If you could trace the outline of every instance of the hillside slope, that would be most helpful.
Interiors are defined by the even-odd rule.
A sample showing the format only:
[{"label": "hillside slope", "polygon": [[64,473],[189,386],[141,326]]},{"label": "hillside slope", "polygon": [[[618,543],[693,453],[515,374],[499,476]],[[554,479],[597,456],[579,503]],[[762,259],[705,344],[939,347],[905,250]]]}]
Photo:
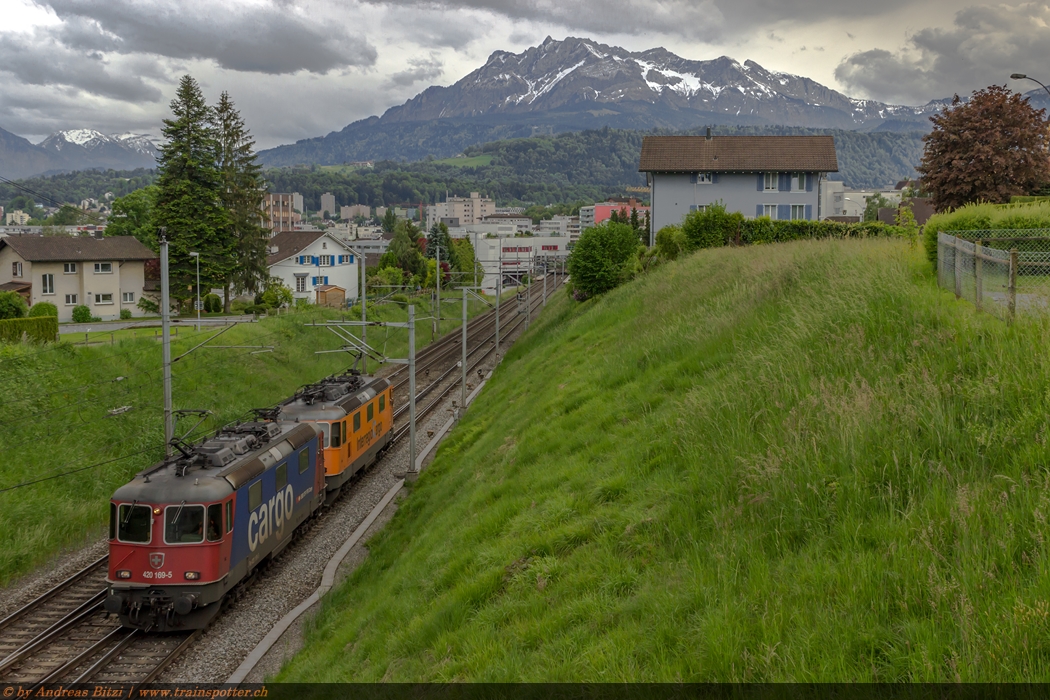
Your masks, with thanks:
[{"label": "hillside slope", "polygon": [[1031,320],[1008,327],[937,289],[918,249],[899,241],[837,241],[704,251],[579,307],[560,295],[513,350],[388,527],[370,543],[371,556],[326,602],[302,651],[278,676],[283,681],[416,681],[1042,680],[1048,673],[1050,478],[1045,470],[1050,422],[1050,364],[1043,352],[1050,326]]}]

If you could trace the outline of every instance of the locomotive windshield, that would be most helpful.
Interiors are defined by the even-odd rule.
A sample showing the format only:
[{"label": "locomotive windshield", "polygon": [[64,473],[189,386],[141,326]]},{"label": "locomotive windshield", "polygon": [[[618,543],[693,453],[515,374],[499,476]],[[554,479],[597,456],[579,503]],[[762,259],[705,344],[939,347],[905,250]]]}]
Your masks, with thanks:
[{"label": "locomotive windshield", "polygon": [[165,542],[169,544],[186,543],[198,543],[203,541],[204,535],[205,509],[200,505],[181,505],[179,506],[168,506],[165,510]]},{"label": "locomotive windshield", "polygon": [[151,508],[147,506],[130,504],[123,504],[119,506],[117,523],[118,539],[123,542],[142,543],[149,543],[151,539]]}]

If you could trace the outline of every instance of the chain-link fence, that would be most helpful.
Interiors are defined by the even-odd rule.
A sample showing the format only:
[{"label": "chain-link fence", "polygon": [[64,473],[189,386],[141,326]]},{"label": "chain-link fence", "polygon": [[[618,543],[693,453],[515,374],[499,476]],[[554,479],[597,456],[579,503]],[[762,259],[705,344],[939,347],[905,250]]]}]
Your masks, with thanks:
[{"label": "chain-link fence", "polygon": [[957,297],[972,300],[979,310],[984,310],[1004,319],[1011,319],[1018,313],[1044,313],[1050,310],[1050,229],[1032,229],[1028,230],[997,230],[967,231],[964,238],[940,232],[938,236],[938,285],[953,291]]}]

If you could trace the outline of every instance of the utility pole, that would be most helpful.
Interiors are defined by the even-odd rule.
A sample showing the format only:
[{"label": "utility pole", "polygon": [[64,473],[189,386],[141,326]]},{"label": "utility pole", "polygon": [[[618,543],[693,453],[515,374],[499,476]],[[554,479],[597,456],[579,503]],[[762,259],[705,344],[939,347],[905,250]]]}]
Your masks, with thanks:
[{"label": "utility pole", "polygon": [[174,425],[172,399],[171,355],[170,336],[170,316],[168,246],[166,238],[166,227],[160,227],[161,289],[163,381],[165,458],[171,457],[172,453],[171,443],[174,437]]},{"label": "utility pole", "polygon": [[547,261],[545,260],[543,264],[543,305],[545,308],[547,297]]},{"label": "utility pole", "polygon": [[500,300],[502,292],[502,241],[497,238],[497,244],[500,249],[498,257],[498,263],[496,293],[495,322],[495,358],[497,365],[500,360]]},{"label": "utility pole", "polygon": [[434,338],[440,323],[441,311],[440,290],[442,273],[440,263],[440,252],[441,248],[439,243],[435,242],[436,258],[436,313],[433,322],[432,341]]},{"label": "utility pole", "polygon": [[410,427],[409,431],[410,439],[410,459],[408,471],[416,471],[416,377],[415,354],[415,330],[414,326],[415,316],[415,305],[408,305],[408,350],[410,405]]},{"label": "utility pole", "polygon": [[530,251],[528,270],[528,283],[526,286],[526,325],[525,330],[528,330],[530,325],[531,313],[531,285],[533,280],[534,270],[532,254]]}]

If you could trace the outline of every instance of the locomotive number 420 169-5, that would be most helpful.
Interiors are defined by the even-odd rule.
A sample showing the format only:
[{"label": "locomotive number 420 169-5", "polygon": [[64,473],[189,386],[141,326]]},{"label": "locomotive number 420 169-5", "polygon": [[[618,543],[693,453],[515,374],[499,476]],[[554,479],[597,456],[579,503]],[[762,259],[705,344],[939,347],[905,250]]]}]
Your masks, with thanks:
[{"label": "locomotive number 420 169-5", "polygon": [[148,579],[169,579],[173,578],[173,573],[170,571],[142,571],[142,577]]}]

